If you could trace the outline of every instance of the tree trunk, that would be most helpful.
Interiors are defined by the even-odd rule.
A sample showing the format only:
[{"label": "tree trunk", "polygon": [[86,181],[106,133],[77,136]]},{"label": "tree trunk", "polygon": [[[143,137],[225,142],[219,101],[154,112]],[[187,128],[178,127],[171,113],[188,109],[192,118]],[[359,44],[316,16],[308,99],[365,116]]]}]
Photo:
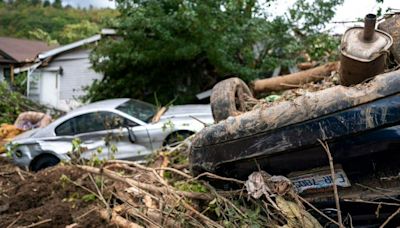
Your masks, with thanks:
[{"label": "tree trunk", "polygon": [[339,68],[339,62],[331,62],[333,63],[328,63],[324,65],[307,70],[283,76],[276,77],[258,80],[252,81],[251,86],[253,92],[258,93],[273,91],[279,91],[289,89],[310,82],[316,82],[321,80],[325,77],[330,76],[332,71],[337,71]]}]

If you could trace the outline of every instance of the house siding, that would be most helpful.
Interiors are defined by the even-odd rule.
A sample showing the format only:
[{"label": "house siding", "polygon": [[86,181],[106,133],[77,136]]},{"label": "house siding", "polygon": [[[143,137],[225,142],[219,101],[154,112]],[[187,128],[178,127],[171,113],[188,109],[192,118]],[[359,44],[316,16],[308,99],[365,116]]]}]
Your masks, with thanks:
[{"label": "house siding", "polygon": [[92,84],[95,79],[102,79],[102,75],[96,72],[91,68],[92,66],[89,59],[90,50],[80,49],[81,50],[76,50],[61,55],[55,58],[48,67],[52,68],[57,67],[61,67],[62,71],[62,75],[60,77],[60,100],[72,99],[76,99],[86,94],[83,88],[88,86]]},{"label": "house siding", "polygon": [[[54,76],[58,75],[59,79],[58,92],[58,96],[59,98],[57,104],[55,107],[62,110],[68,110],[74,108],[81,103],[77,100],[82,96],[86,94],[83,88],[91,85],[95,79],[102,80],[102,74],[97,73],[91,68],[92,66],[89,59],[90,51],[92,50],[84,49],[76,49],[68,52],[63,53],[51,60],[51,62],[46,66],[40,68],[36,70],[43,71],[51,71],[48,69],[62,69],[61,72],[54,73]],[[41,91],[39,92],[46,95],[46,91]],[[47,94],[50,96],[56,96],[53,94]]]}]

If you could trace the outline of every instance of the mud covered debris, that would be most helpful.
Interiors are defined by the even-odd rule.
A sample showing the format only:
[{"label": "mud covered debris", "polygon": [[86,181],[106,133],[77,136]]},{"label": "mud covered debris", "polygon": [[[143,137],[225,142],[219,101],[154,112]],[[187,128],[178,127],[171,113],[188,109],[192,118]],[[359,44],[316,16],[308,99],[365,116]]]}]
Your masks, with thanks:
[{"label": "mud covered debris", "polygon": [[[0,227],[10,227],[28,226],[37,223],[44,222],[43,224],[34,227],[64,227],[76,223],[80,225],[74,227],[113,227],[103,220],[102,220],[97,210],[92,210],[99,205],[97,201],[89,199],[90,193],[82,187],[95,190],[94,186],[88,178],[86,173],[73,166],[58,166],[35,173],[26,172],[10,164],[6,159],[0,158],[0,209]],[[71,184],[69,181],[75,182],[80,185]]]},{"label": "mud covered debris", "polygon": [[[286,225],[286,227],[297,227],[302,221],[289,217],[284,210],[287,206],[298,208],[300,214],[305,213],[303,204],[295,200],[297,195],[289,183],[287,190],[283,191],[276,187],[271,187],[269,196],[264,195],[254,198],[247,194],[245,182],[227,177],[222,177],[207,173],[197,177],[191,176],[187,166],[187,155],[190,138],[177,146],[158,151],[146,166],[127,161],[109,161],[98,167],[87,166],[83,164],[72,164],[60,165],[35,173],[29,173],[16,168],[5,160],[1,160],[0,186],[2,191],[0,197],[1,206],[5,206],[0,213],[0,226],[27,226],[40,223],[38,227],[155,227],[241,227],[245,226],[274,227]],[[237,186],[230,190],[220,190],[211,186],[209,181],[218,182],[224,185]],[[320,227],[319,222],[310,224],[303,223],[303,227]],[[273,195],[279,193],[279,199]],[[272,180],[272,184],[279,183]]]}]

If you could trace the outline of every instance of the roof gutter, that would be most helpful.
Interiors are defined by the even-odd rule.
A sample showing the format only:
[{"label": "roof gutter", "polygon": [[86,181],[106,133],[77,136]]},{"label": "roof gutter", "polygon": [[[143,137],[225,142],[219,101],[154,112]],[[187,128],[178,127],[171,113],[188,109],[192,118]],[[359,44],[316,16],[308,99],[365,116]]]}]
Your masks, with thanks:
[{"label": "roof gutter", "polygon": [[74,49],[81,46],[95,42],[100,40],[101,39],[101,35],[98,34],[93,36],[76,42],[56,48],[52,50],[45,52],[42,53],[38,55],[38,59],[41,60],[46,59],[53,56],[57,55],[66,51]]}]

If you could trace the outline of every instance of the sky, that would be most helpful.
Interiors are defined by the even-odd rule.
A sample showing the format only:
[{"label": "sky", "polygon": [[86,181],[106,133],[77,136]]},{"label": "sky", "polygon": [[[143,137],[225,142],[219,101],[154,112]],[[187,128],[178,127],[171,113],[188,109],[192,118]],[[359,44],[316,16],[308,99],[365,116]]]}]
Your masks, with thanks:
[{"label": "sky", "polygon": [[91,5],[97,8],[115,8],[115,1],[113,0],[62,0],[63,5],[70,5],[74,7],[88,8]]},{"label": "sky", "polygon": [[[344,0],[344,3],[337,8],[335,17],[333,18],[332,22],[353,21],[357,20],[359,18],[364,18],[366,14],[371,13],[377,13],[380,4],[376,3],[376,0]],[[272,7],[273,7],[274,14],[279,15],[284,13],[290,5],[292,5],[296,0],[287,0],[283,1],[281,0],[277,0]],[[331,23],[327,26],[332,29],[334,33],[343,33],[346,29],[355,25],[361,25],[358,23],[349,23],[341,24],[335,23]],[[396,9],[400,10],[400,0],[384,0],[384,3],[380,6],[382,6],[382,12],[385,12],[389,8]]]},{"label": "sky", "polygon": [[[365,15],[369,13],[376,13],[380,5],[374,0],[344,0],[344,4],[337,8],[336,15],[332,21],[332,22],[353,21],[359,18],[364,18]],[[115,0],[63,0],[63,4],[65,5],[69,4],[75,7],[79,6],[82,7],[88,7],[91,5],[98,8],[102,8],[106,7],[115,8]],[[279,15],[284,13],[290,5],[292,5],[296,0],[276,0],[273,4],[268,10],[270,12],[274,12],[274,15]],[[342,33],[348,28],[353,26],[358,23],[346,23],[344,24],[332,23],[327,26],[335,33]],[[400,0],[384,0],[384,3],[382,5],[383,13],[389,8],[398,9],[400,12]]]}]

